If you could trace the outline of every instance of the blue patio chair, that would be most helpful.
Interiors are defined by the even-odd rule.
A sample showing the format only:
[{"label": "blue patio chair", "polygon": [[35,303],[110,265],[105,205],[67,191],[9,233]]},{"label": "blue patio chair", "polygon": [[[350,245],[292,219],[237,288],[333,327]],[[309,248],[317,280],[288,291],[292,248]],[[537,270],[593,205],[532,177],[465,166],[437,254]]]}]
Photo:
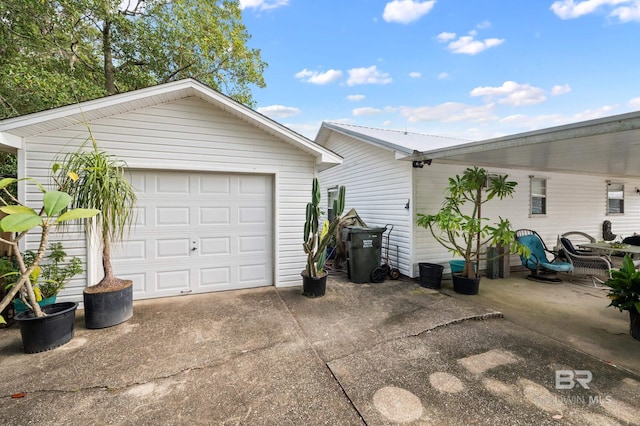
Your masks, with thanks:
[{"label": "blue patio chair", "polygon": [[[529,248],[531,254],[527,257],[521,254],[522,265],[532,272],[526,277],[535,281],[554,282],[563,282],[557,275],[558,272],[562,272],[569,273],[573,271],[573,265],[568,262],[557,261],[556,254],[547,248],[544,242],[537,232],[527,229],[521,229],[516,231],[516,238],[519,243]],[[549,254],[553,256],[551,262],[546,255]]]}]

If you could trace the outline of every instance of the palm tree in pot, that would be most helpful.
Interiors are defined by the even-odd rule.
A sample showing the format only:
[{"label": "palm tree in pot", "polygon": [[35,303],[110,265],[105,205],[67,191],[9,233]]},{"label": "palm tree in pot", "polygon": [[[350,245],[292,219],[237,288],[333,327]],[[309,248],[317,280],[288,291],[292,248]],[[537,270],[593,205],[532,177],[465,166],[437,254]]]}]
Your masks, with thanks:
[{"label": "palm tree in pot", "polygon": [[322,213],[320,207],[321,194],[318,179],[314,177],[311,192],[312,197],[311,202],[307,203],[306,210],[306,218],[304,228],[304,234],[303,249],[307,257],[305,270],[301,274],[303,278],[303,294],[309,297],[319,297],[325,295],[327,273],[324,269],[326,258],[326,251],[334,235],[340,221],[345,204],[346,188],[340,185],[338,196],[333,202],[333,209],[335,216],[331,222],[325,221],[322,227],[319,226],[319,219]]},{"label": "palm tree in pot", "polygon": [[[72,206],[78,208],[96,208],[101,210],[101,216],[97,221],[91,220],[85,222],[85,230],[90,235],[97,234],[102,244],[102,261],[104,276],[97,284],[86,288],[83,293],[85,308],[85,325],[89,328],[103,328],[118,324],[131,318],[133,311],[132,303],[133,285],[132,280],[124,280],[115,276],[111,261],[111,250],[112,244],[123,240],[133,221],[136,199],[135,191],[125,176],[126,163],[98,148],[97,143],[89,128],[90,137],[79,149],[66,155],[54,167],[56,179],[61,187],[67,190],[72,197]],[[73,171],[77,172],[77,180],[69,179],[69,173]],[[85,149],[88,141],[92,142],[89,150]]]},{"label": "palm tree in pot", "polygon": [[467,168],[463,174],[449,179],[449,184],[445,191],[445,200],[440,210],[435,214],[429,215],[418,213],[417,224],[429,230],[436,240],[453,254],[464,258],[465,265],[461,275],[453,274],[455,291],[466,294],[477,294],[479,282],[479,266],[481,260],[488,260],[487,248],[491,246],[501,246],[509,250],[505,252],[518,253],[528,249],[517,243],[514,232],[509,221],[500,217],[498,222],[493,225],[488,224],[489,219],[482,216],[482,206],[493,199],[503,199],[514,194],[518,182],[508,181],[508,175],[492,175],[481,167]]}]

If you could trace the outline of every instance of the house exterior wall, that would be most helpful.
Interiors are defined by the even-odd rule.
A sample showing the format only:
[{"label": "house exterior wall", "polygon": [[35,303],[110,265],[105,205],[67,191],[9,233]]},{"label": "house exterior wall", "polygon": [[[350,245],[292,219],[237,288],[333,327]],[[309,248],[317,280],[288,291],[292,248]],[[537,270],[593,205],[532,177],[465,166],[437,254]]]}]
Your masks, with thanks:
[{"label": "house exterior wall", "polygon": [[[261,131],[197,98],[193,97],[90,122],[90,128],[101,149],[125,161],[130,169],[148,169],[251,173],[270,174],[274,176],[275,258],[275,286],[288,286],[301,284],[300,272],[304,267],[305,258],[301,248],[301,238],[309,186],[315,171],[315,158],[304,152]],[[73,126],[27,138],[25,142],[26,149],[20,151],[24,164],[23,176],[33,177],[44,183],[48,183],[53,160],[62,153],[73,151],[88,138],[87,126],[81,123]],[[71,228],[63,237],[68,256],[79,256],[87,261],[87,241],[81,230]],[[82,289],[87,285],[87,279],[77,279],[72,281],[60,295],[61,299],[81,300]],[[41,196],[35,186],[22,187],[31,206],[40,201]],[[35,241],[33,236],[27,243],[27,247],[34,248]],[[88,265],[88,269],[99,268],[97,263]],[[88,259],[98,262],[97,256]]]},{"label": "house exterior wall", "polygon": [[[484,217],[497,220],[499,216],[509,219],[514,229],[525,228],[532,229],[539,233],[549,248],[555,247],[558,235],[571,231],[580,231],[588,233],[598,240],[602,240],[602,225],[605,220],[612,221],[612,232],[622,237],[630,236],[635,232],[640,233],[640,197],[634,189],[640,186],[640,179],[619,179],[611,177],[611,181],[625,183],[625,213],[621,215],[607,215],[606,177],[599,176],[553,173],[544,171],[507,169],[486,167],[490,173],[508,174],[510,179],[518,183],[514,197],[501,200],[492,200],[485,204],[482,211]],[[416,201],[416,213],[431,214],[437,212],[442,202],[448,178],[464,172],[466,166],[434,163],[430,166],[426,166],[422,169],[414,169]],[[454,257],[434,240],[428,230],[417,226],[414,241],[416,263],[413,267],[418,275],[418,262],[441,263],[448,269],[448,261]],[[547,215],[537,217],[529,215],[530,176],[547,178]],[[521,264],[518,256],[511,256],[511,262],[513,266]]]},{"label": "house exterior wall", "polygon": [[[396,246],[400,261],[399,268],[402,274],[409,275],[411,271],[412,239],[411,200],[409,209],[404,208],[411,198],[412,190],[411,162],[397,161],[393,151],[374,146],[332,131],[329,139],[322,145],[345,158],[342,164],[321,172],[319,176],[322,192],[323,208],[327,208],[327,189],[334,186],[346,185],[345,211],[354,208],[369,227],[384,227],[387,223],[395,226],[390,235],[390,262],[396,268]],[[386,251],[381,253],[385,257]]]}]

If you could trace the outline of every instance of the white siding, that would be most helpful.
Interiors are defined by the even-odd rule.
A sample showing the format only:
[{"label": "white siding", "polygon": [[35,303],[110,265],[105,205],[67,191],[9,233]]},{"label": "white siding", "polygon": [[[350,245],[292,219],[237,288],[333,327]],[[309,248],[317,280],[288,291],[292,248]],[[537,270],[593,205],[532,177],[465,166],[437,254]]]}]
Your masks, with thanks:
[{"label": "white siding", "polygon": [[[127,162],[131,169],[153,169],[257,173],[273,175],[275,184],[275,281],[277,286],[300,285],[300,271],[304,268],[304,254],[301,248],[301,235],[309,187],[315,168],[315,159],[299,149],[249,125],[197,98],[189,98],[90,122],[91,130],[101,148]],[[26,175],[48,183],[53,159],[62,152],[74,151],[87,137],[86,124],[75,125],[26,139]],[[65,237],[65,247],[70,255],[86,256],[86,241],[81,235]],[[82,289],[86,284],[86,279],[73,281],[61,295],[79,301]],[[30,185],[27,189],[27,199],[31,204],[41,198]]]},{"label": "white siding", "polygon": [[[488,168],[488,171],[509,175],[510,179],[518,183],[514,197],[501,200],[492,200],[483,206],[483,216],[497,220],[499,216],[510,220],[514,229],[524,228],[533,229],[540,234],[549,248],[555,247],[558,235],[570,231],[584,231],[601,241],[603,221],[608,220],[612,221],[612,232],[622,237],[630,236],[635,232],[640,233],[640,197],[635,193],[635,188],[640,186],[640,179],[611,179],[625,184],[625,214],[607,216],[606,211],[606,178],[597,176],[553,173],[540,171]],[[422,169],[415,169],[416,183],[416,212],[425,213],[435,213],[441,205],[448,178],[464,172],[465,166],[434,163],[430,166],[426,166]],[[446,264],[453,256],[434,240],[428,230],[417,227],[415,235],[415,248],[416,262],[425,262]],[[547,214],[542,217],[531,217],[529,213],[529,175],[547,178]],[[511,257],[512,265],[519,265],[519,257]],[[413,266],[417,271],[417,263]]]},{"label": "white siding", "polygon": [[[398,247],[400,260],[399,268],[402,274],[411,275],[411,234],[412,230],[411,219],[411,209],[404,209],[411,196],[411,162],[396,161],[394,152],[332,132],[324,146],[340,155],[344,158],[343,164],[319,173],[322,190],[322,201],[326,202],[327,188],[338,185],[346,185],[346,200],[345,212],[353,207],[368,226],[375,227],[390,224],[394,225],[390,238],[391,251],[390,256],[391,263],[396,267],[396,247]],[[326,203],[323,208],[327,208]]]}]

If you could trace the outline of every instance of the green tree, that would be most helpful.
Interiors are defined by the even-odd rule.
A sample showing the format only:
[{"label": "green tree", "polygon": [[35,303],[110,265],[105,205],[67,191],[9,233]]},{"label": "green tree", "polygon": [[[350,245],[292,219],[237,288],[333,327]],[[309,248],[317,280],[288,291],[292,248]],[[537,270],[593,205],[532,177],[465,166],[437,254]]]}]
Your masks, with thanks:
[{"label": "green tree", "polygon": [[260,51],[247,46],[250,37],[243,23],[237,0],[67,0],[49,1],[14,0],[0,3],[0,70],[0,119],[189,77],[197,79],[248,106],[254,106],[250,87],[266,87],[262,76],[266,63],[261,60]]}]

